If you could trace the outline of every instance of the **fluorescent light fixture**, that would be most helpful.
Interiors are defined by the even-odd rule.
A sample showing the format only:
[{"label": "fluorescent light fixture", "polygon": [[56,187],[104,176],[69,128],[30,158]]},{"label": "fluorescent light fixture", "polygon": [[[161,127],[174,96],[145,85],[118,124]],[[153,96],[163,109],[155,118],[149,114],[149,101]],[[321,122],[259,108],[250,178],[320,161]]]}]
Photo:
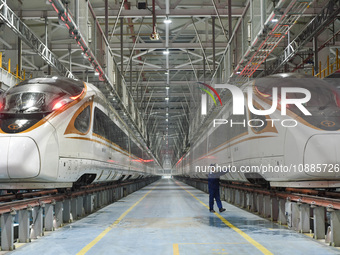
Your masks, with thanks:
[{"label": "fluorescent light fixture", "polygon": [[95,76],[99,76],[99,72],[95,72],[94,74]]},{"label": "fluorescent light fixture", "polygon": [[169,97],[166,97],[165,100],[168,101],[169,99]]},{"label": "fluorescent light fixture", "polygon": [[165,120],[168,122],[168,119]]},{"label": "fluorescent light fixture", "polygon": [[168,75],[169,73],[170,72],[165,72],[165,75]]},{"label": "fluorescent light fixture", "polygon": [[236,74],[240,74],[242,72],[238,71],[237,70]]},{"label": "fluorescent light fixture", "polygon": [[273,22],[278,22],[278,19],[276,18],[274,18],[270,21]]},{"label": "fluorescent light fixture", "polygon": [[166,113],[166,117],[167,116],[170,114]]},{"label": "fluorescent light fixture", "polygon": [[166,89],[169,90],[171,88],[168,86],[166,86]]},{"label": "fluorescent light fixture", "polygon": [[165,55],[169,55],[170,52],[167,50],[165,51],[163,51],[164,56]]},{"label": "fluorescent light fixture", "polygon": [[165,18],[163,22],[166,24],[168,24],[172,23],[172,20],[167,18],[166,20]]}]

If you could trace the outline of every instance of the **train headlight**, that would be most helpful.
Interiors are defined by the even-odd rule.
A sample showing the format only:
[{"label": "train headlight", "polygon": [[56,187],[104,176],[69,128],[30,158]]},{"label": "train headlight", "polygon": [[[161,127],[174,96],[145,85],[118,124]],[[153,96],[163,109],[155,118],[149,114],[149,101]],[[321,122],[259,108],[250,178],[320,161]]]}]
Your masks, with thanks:
[{"label": "train headlight", "polygon": [[59,109],[63,106],[72,101],[73,100],[69,99],[65,98],[67,99],[63,99],[55,103],[52,109],[53,111]]}]

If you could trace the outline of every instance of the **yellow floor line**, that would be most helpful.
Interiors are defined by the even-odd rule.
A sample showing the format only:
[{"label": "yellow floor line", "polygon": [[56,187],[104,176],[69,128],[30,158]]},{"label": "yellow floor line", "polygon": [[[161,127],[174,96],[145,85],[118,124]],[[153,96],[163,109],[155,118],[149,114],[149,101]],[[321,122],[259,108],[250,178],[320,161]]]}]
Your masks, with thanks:
[{"label": "yellow floor line", "polygon": [[[259,243],[253,239],[248,235],[233,225],[218,213],[217,212],[213,213],[226,225],[232,229],[240,235],[250,243],[258,249],[264,254],[269,255],[274,254],[267,249]],[[184,190],[188,193],[204,206],[208,209],[209,209],[209,207],[189,191],[177,182],[174,182],[178,185]]]},{"label": "yellow floor line", "polygon": [[127,210],[115,221],[101,233],[92,241],[84,247],[81,251],[77,253],[77,255],[81,255],[85,254],[97,243],[113,228],[118,225],[118,224],[129,212],[145,198],[151,192],[160,184],[158,184],[154,187],[141,198]]},{"label": "yellow floor line", "polygon": [[179,247],[178,243],[174,243],[176,244],[173,244],[173,255],[179,255]]}]

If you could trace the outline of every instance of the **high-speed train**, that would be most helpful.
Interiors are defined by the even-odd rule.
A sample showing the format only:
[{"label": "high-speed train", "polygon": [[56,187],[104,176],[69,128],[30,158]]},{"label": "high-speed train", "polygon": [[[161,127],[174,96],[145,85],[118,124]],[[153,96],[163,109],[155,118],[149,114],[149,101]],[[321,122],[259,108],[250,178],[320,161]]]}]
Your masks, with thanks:
[{"label": "high-speed train", "polygon": [[[221,177],[222,180],[269,184],[274,187],[292,187],[333,188],[340,187],[340,94],[337,87],[317,78],[299,74],[278,74],[252,80],[240,87],[246,99],[249,86],[252,93],[252,104],[256,110],[270,109],[273,104],[273,88],[277,88],[277,106],[272,113],[265,115],[257,115],[250,111],[248,101],[244,100],[245,115],[233,114],[233,101],[226,102],[214,120],[190,149],[176,164],[177,171],[180,175],[201,178],[207,178],[211,164],[216,164],[216,170],[221,170],[227,173]],[[281,107],[282,88],[289,90],[293,88],[302,88],[310,91],[310,99],[299,106],[293,104],[286,104],[286,114],[283,114]],[[287,99],[298,99],[305,98],[304,93],[285,93]],[[310,115],[303,113],[302,108],[308,111]]]},{"label": "high-speed train", "polygon": [[113,181],[139,178],[154,175],[157,164],[147,150],[138,144],[126,127],[118,121],[119,117],[112,106],[108,103],[103,94],[94,86],[88,83],[67,78],[53,76],[51,77],[35,78],[24,81],[6,91],[0,98],[0,189],[29,189],[64,188],[98,182],[109,182]]}]

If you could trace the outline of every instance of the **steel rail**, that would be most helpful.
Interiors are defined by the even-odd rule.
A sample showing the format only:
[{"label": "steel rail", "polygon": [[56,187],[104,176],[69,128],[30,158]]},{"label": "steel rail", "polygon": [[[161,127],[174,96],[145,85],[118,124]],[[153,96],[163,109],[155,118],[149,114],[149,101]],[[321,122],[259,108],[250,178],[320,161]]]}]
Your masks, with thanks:
[{"label": "steel rail", "polygon": [[[58,201],[63,201],[67,199],[74,198],[79,196],[83,196],[110,189],[113,189],[130,185],[138,183],[149,180],[149,178],[140,179],[135,181],[130,181],[121,183],[117,183],[109,185],[90,185],[82,187],[80,190],[70,191],[66,193],[61,193],[46,195],[48,193],[56,190],[45,190],[28,193],[25,193],[27,197],[30,193],[30,195],[36,195],[37,197],[22,199],[24,200],[19,200],[1,203],[0,206],[0,215],[5,213],[9,213],[38,206],[44,206],[44,204],[52,204]],[[8,196],[3,196],[8,199]],[[15,196],[14,199],[18,199]]]}]

